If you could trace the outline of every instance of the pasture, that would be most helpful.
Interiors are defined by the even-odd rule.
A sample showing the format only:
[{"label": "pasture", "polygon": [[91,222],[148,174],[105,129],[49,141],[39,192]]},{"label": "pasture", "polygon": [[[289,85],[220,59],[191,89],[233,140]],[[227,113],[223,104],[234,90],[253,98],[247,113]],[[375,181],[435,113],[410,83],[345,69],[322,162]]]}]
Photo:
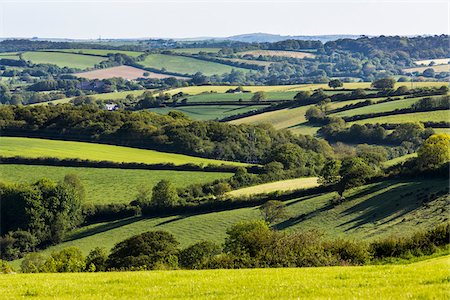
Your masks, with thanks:
[{"label": "pasture", "polygon": [[[441,190],[449,184],[446,179],[425,180],[389,181],[363,186],[343,193],[347,201],[337,206],[331,205],[329,201],[335,197],[337,193],[327,193],[295,198],[285,201],[289,217],[274,225],[276,229],[298,230],[316,229],[324,233],[326,237],[333,238],[339,237],[369,240],[394,234],[407,235],[447,220],[449,211],[444,197],[429,201],[425,200],[428,194]],[[44,250],[44,254],[71,246],[77,246],[86,254],[97,245],[101,245],[109,249],[116,243],[131,236],[152,230],[165,230],[174,234],[183,248],[200,240],[210,240],[220,244],[225,240],[227,228],[239,221],[256,219],[261,218],[258,206],[244,208],[232,209],[222,211],[148,218],[138,217],[89,225],[76,230],[68,237],[67,241]],[[421,201],[427,201],[427,205],[423,205]]]},{"label": "pasture", "polygon": [[19,53],[7,52],[5,53],[0,53],[0,59],[6,59],[19,60],[20,58],[18,54]]},{"label": "pasture", "polygon": [[305,58],[315,58],[315,55],[311,53],[307,52],[290,51],[272,50],[252,50],[250,51],[240,52],[239,54],[243,56],[248,55],[255,57],[264,56],[270,56],[285,57],[302,59]]},{"label": "pasture", "polygon": [[228,195],[237,197],[240,196],[246,196],[264,193],[269,193],[279,191],[283,192],[284,191],[294,190],[301,189],[306,189],[318,186],[317,177],[311,177],[307,178],[298,178],[267,183],[249,187],[243,188],[229,192]]},{"label": "pasture", "polygon": [[415,61],[415,64],[419,65],[423,65],[427,66],[431,63],[434,62],[436,66],[437,65],[448,64],[450,62],[450,58],[442,58],[440,59],[435,59],[421,60]]},{"label": "pasture", "polygon": [[80,69],[84,69],[93,68],[97,64],[106,59],[105,58],[94,56],[84,55],[69,53],[47,52],[26,52],[22,54],[23,59],[28,60],[35,64],[53,64],[59,67],[64,67]]},{"label": "pasture", "polygon": [[250,71],[249,69],[238,68],[222,64],[193,58],[174,55],[156,54],[150,54],[144,60],[139,62],[141,65],[161,70],[164,69],[170,72],[175,72],[181,74],[194,74],[200,72],[205,75],[210,76],[216,74],[230,73],[233,70],[237,70],[245,72]]},{"label": "pasture", "polygon": [[171,111],[181,111],[189,117],[195,120],[212,120],[221,119],[230,116],[248,112],[249,111],[258,110],[267,107],[267,105],[209,105],[211,106],[203,105],[196,106],[189,106],[169,107],[151,108],[148,110],[161,114],[166,114]]},{"label": "pasture", "polygon": [[374,124],[378,123],[380,124],[391,123],[396,124],[400,123],[417,122],[447,122],[450,118],[450,110],[438,110],[434,111],[422,112],[409,113],[394,115],[371,118],[360,120],[353,122],[348,123],[349,125],[356,124]]},{"label": "pasture", "polygon": [[[162,79],[172,77],[179,79],[189,79],[188,77],[174,76],[152,72],[151,72],[130,66],[121,65],[123,66],[118,66],[114,67],[95,70],[79,73],[73,74],[76,76],[89,79],[106,79],[111,78],[118,77],[130,80],[133,80],[139,78],[151,78]],[[147,77],[144,73],[148,73]]]},{"label": "pasture", "polygon": [[398,157],[395,158],[387,161],[383,163],[383,167],[385,167],[385,168],[393,166],[397,164],[402,163],[412,158],[413,158],[417,157],[417,153],[412,153]]},{"label": "pasture", "polygon": [[416,67],[403,69],[404,72],[417,72],[421,73],[427,69],[431,68],[432,69],[437,73],[446,72],[450,72],[450,66],[449,64],[446,64],[442,65],[438,65],[422,67]]},{"label": "pasture", "polygon": [[131,51],[116,50],[112,49],[111,50],[107,49],[58,49],[56,50],[45,50],[48,51],[54,51],[71,53],[89,55],[94,55],[107,56],[110,54],[123,54],[132,57],[136,57],[143,54],[143,52]]},{"label": "pasture", "polygon": [[167,163],[171,163],[178,165],[190,163],[200,165],[206,165],[210,164],[219,165],[223,164],[232,165],[246,165],[239,163],[202,158],[178,154],[161,152],[157,151],[111,145],[81,142],[42,139],[34,138],[4,137],[0,137],[0,155],[4,157],[11,157],[20,156],[30,158],[39,158],[46,157],[64,159],[80,159],[98,161],[127,162],[133,162],[150,164]]},{"label": "pasture", "polygon": [[170,180],[177,187],[183,187],[191,184],[206,183],[211,182],[217,179],[223,179],[231,177],[233,173],[205,172],[175,171],[169,170],[144,170],[97,168],[71,167],[49,166],[18,165],[10,164],[0,164],[0,181],[7,182],[22,182],[33,183],[42,178],[47,178],[58,181],[62,180],[66,174],[74,174],[78,175],[84,186],[86,191],[86,203],[100,204],[119,203],[128,203],[134,200],[139,189],[143,187],[151,188],[162,179]]},{"label": "pasture", "polygon": [[[203,93],[190,96],[185,96],[181,98],[188,98],[188,103],[195,102],[206,102],[227,101],[239,101],[240,99],[244,101],[250,101],[254,94],[255,93],[208,93]],[[267,99],[260,101],[263,102],[267,100],[271,101],[284,100],[292,100],[297,93],[298,92],[294,92],[287,91],[285,92],[266,92]]]},{"label": "pasture", "polygon": [[150,271],[128,272],[93,273],[35,274],[23,274],[1,275],[0,292],[8,299],[27,297],[38,299],[56,298],[61,299],[115,299],[119,298],[144,299],[151,297],[157,299],[284,299],[350,299],[354,298],[367,299],[400,299],[404,298],[423,299],[447,299],[450,286],[448,280],[449,256],[442,256],[408,264],[398,265],[342,266],[336,267],[259,269]]}]

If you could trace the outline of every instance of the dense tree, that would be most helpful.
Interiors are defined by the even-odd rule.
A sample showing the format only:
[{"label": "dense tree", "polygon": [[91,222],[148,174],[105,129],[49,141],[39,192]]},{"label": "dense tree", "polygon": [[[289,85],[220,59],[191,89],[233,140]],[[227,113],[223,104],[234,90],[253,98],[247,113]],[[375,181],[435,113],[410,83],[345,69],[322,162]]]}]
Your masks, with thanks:
[{"label": "dense tree", "polygon": [[383,89],[384,90],[389,89],[393,89],[395,85],[395,79],[391,78],[384,78],[377,80],[372,83],[372,87],[379,89]]},{"label": "dense tree", "polygon": [[102,247],[97,247],[92,250],[91,250],[86,258],[86,268],[88,271],[95,272],[102,272],[106,270],[107,264],[108,254],[106,248]]},{"label": "dense tree", "polygon": [[153,269],[157,267],[164,267],[174,268],[178,265],[178,261],[177,257],[178,253],[178,243],[173,235],[164,231],[154,231],[152,232],[146,232],[127,239],[115,245],[111,251],[108,260],[108,267],[111,269],[129,269],[136,268]]},{"label": "dense tree", "polygon": [[339,160],[330,159],[325,162],[324,166],[321,171],[319,178],[319,183],[327,185],[335,184],[339,182],[340,178],[340,175],[341,161]]},{"label": "dense tree", "polygon": [[437,134],[429,137],[418,150],[418,159],[419,167],[423,169],[434,169],[439,167],[445,163],[450,162],[450,135],[446,134]]},{"label": "dense tree", "polygon": [[343,159],[341,168],[339,173],[341,178],[338,184],[338,188],[337,190],[340,196],[342,197],[345,190],[363,185],[370,178],[376,175],[376,171],[366,162],[362,158],[356,157],[351,158],[347,158]]},{"label": "dense tree", "polygon": [[257,102],[262,101],[267,99],[267,95],[266,92],[262,91],[258,91],[254,93],[251,99],[252,101],[256,101]]},{"label": "dense tree", "polygon": [[190,246],[180,251],[179,257],[179,261],[180,265],[184,268],[191,269],[199,269],[203,267],[207,262],[215,256],[221,253],[221,248],[213,242],[207,241],[201,241]]},{"label": "dense tree", "polygon": [[339,87],[342,87],[343,85],[343,83],[338,79],[332,79],[334,80],[330,80],[328,84],[329,87],[335,89]]}]

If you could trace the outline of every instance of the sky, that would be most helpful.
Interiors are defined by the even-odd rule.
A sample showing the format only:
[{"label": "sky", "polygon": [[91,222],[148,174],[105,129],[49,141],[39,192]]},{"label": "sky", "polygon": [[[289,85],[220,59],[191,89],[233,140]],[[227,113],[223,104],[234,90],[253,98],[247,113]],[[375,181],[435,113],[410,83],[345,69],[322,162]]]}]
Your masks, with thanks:
[{"label": "sky", "polygon": [[260,32],[285,35],[324,35],[329,34],[402,35],[449,34],[450,0],[415,1],[351,0],[306,1],[286,0],[277,1],[235,0],[167,0],[113,1],[99,0],[95,1],[81,0],[27,0],[0,0],[0,37],[23,37],[88,39],[105,38],[156,38],[223,37],[240,34]]}]

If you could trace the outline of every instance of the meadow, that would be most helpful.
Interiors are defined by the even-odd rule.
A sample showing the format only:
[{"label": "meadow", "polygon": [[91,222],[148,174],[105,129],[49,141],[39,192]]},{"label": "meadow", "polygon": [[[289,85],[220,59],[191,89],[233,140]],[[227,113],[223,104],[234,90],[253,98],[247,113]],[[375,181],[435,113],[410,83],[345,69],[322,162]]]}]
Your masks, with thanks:
[{"label": "meadow", "polygon": [[278,181],[257,185],[239,189],[229,192],[228,195],[235,196],[246,196],[264,193],[269,193],[279,191],[283,192],[284,191],[303,189],[306,189],[318,186],[318,177],[309,177],[307,178],[300,178]]},{"label": "meadow", "polygon": [[210,76],[216,74],[230,73],[233,70],[237,70],[246,72],[251,70],[240,68],[234,67],[218,63],[196,59],[195,58],[172,55],[158,54],[150,54],[144,60],[139,62],[142,66],[160,69],[160,70],[164,69],[171,72],[175,72],[181,74],[194,74],[200,72],[205,75]]},{"label": "meadow", "polygon": [[402,163],[410,159],[411,158],[417,157],[417,153],[411,153],[409,154],[397,157],[393,159],[387,161],[383,163],[383,165],[385,168],[393,166],[397,164]]},{"label": "meadow", "polygon": [[20,59],[18,55],[18,53],[8,52],[6,53],[0,53],[0,59],[9,59],[18,60]]},{"label": "meadow", "polygon": [[[371,184],[350,190],[344,193],[347,201],[337,206],[331,205],[329,201],[335,197],[337,193],[326,193],[292,199],[285,201],[289,218],[273,225],[278,229],[297,230],[317,229],[328,238],[346,238],[370,240],[395,234],[404,236],[413,233],[422,228],[428,228],[448,219],[447,200],[443,197],[430,201],[425,206],[418,197],[426,197],[424,193],[433,193],[441,190],[447,186],[448,182],[444,179],[424,180],[388,181]],[[77,246],[86,254],[97,245],[101,245],[109,249],[116,243],[131,236],[151,230],[164,230],[173,233],[183,248],[201,240],[209,240],[220,244],[224,242],[227,228],[239,221],[256,219],[261,218],[258,206],[206,213],[176,215],[150,218],[137,217],[90,225],[76,230],[62,243],[44,250],[44,255],[70,246]]]},{"label": "meadow", "polygon": [[373,124],[380,123],[378,124],[391,123],[396,124],[400,123],[417,122],[448,122],[450,115],[450,110],[435,110],[437,111],[421,112],[409,113],[394,115],[380,117],[370,118],[348,123],[349,125],[356,124]]},{"label": "meadow", "polygon": [[166,114],[169,112],[174,110],[183,112],[185,114],[189,117],[195,120],[212,120],[221,119],[230,116],[243,113],[250,111],[257,110],[267,107],[267,105],[218,105],[204,106],[198,105],[200,106],[189,106],[171,107],[151,108],[148,110],[161,114]]},{"label": "meadow", "polygon": [[[100,69],[79,73],[73,74],[76,76],[85,78],[90,79],[105,79],[117,77],[122,78],[129,80],[133,80],[139,78],[156,78],[160,79],[172,77],[175,77],[179,79],[190,79],[186,77],[174,76],[152,72],[150,72],[137,68],[129,66],[123,66],[119,66],[115,67]],[[144,73],[149,73],[146,77]]]},{"label": "meadow", "polygon": [[48,51],[54,51],[71,53],[89,55],[95,55],[108,56],[108,54],[123,54],[132,57],[136,57],[143,54],[143,52],[131,51],[116,50],[102,49],[58,49],[56,50],[45,50]]},{"label": "meadow", "polygon": [[449,287],[448,274],[450,256],[442,256],[409,264],[397,265],[382,265],[305,268],[253,269],[217,270],[190,270],[90,273],[40,274],[22,274],[0,275],[0,293],[7,299],[30,297],[37,299],[57,298],[62,299],[112,299],[121,298],[144,299],[152,298],[159,299],[179,299],[183,298],[202,299],[345,299],[400,299],[404,298],[423,299],[447,299]]},{"label": "meadow", "polygon": [[206,165],[210,164],[219,165],[223,164],[232,165],[246,165],[239,163],[202,158],[178,154],[161,152],[157,151],[103,144],[67,141],[30,138],[8,137],[0,137],[0,155],[4,157],[12,157],[19,156],[31,158],[49,157],[63,159],[81,159],[99,161],[126,162],[132,162],[152,164],[165,163],[172,163],[176,165],[180,165],[190,163],[200,165]]},{"label": "meadow", "polygon": [[69,53],[47,52],[26,52],[22,54],[23,59],[31,61],[35,64],[52,64],[56,65],[60,67],[64,67],[80,69],[84,69],[93,68],[97,64],[106,59],[105,58],[94,56],[84,55]]},{"label": "meadow", "polygon": [[151,188],[162,179],[170,180],[177,187],[183,187],[191,184],[206,183],[211,182],[217,179],[223,179],[231,177],[233,173],[205,172],[175,171],[169,170],[144,170],[97,168],[46,166],[20,165],[10,164],[0,164],[0,181],[13,183],[14,182],[20,182],[33,183],[42,178],[48,178],[57,181],[62,180],[66,174],[76,174],[80,179],[85,187],[86,195],[85,203],[103,204],[116,203],[128,203],[134,200],[139,189],[143,187]]}]

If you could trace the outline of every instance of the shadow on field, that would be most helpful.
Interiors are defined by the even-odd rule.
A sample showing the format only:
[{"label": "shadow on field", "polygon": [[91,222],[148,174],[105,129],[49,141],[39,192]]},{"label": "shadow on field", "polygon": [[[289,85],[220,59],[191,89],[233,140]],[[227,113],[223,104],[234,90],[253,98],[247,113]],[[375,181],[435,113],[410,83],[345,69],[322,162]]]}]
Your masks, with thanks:
[{"label": "shadow on field", "polygon": [[358,215],[358,216],[338,226],[341,227],[351,225],[344,231],[349,231],[367,223],[375,223],[384,220],[380,225],[402,218],[407,214],[423,206],[425,196],[440,186],[438,185],[430,187],[430,184],[426,182],[399,182],[397,186],[372,197],[345,210],[342,214],[347,215]]},{"label": "shadow on field", "polygon": [[144,219],[144,217],[138,216],[136,217],[132,217],[115,221],[108,222],[90,229],[84,230],[84,231],[77,234],[75,234],[65,241],[71,241],[87,237],[104,232],[124,226]]}]

